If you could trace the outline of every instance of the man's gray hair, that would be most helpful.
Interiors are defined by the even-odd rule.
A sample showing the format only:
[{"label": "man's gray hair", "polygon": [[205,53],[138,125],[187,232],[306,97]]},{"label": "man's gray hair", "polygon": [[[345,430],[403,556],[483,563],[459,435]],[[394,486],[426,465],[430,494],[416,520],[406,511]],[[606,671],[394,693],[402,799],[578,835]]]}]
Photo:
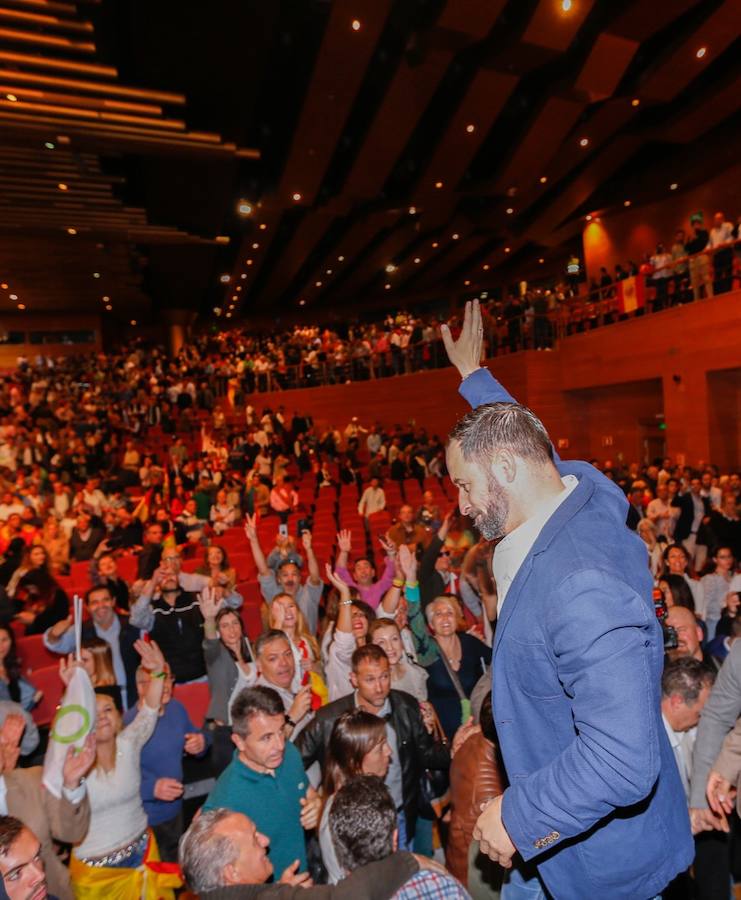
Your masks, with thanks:
[{"label": "man's gray hair", "polygon": [[715,681],[716,674],[707,664],[692,657],[681,657],[665,665],[662,677],[662,696],[667,698],[677,693],[686,705],[692,705],[697,701],[704,686],[712,687]]},{"label": "man's gray hair", "polygon": [[496,402],[479,406],[460,419],[449,435],[449,441],[456,441],[460,443],[462,454],[465,460],[479,462],[489,458],[496,450],[507,449],[517,456],[536,462],[545,463],[553,460],[553,451],[550,439],[542,422],[531,410],[517,403]]},{"label": "man's gray hair", "polygon": [[200,814],[181,837],[179,843],[179,860],[185,881],[194,893],[199,894],[223,887],[223,872],[226,866],[234,864],[238,857],[238,848],[228,834],[215,834],[214,830],[218,824],[228,817],[234,814],[233,810],[218,808]]}]

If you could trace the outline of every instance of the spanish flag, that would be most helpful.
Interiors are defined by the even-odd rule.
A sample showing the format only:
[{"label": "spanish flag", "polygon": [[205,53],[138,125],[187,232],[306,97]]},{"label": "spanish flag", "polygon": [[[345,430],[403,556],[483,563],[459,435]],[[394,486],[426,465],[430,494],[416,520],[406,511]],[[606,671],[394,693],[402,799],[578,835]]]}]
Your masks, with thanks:
[{"label": "spanish flag", "polygon": [[645,277],[642,275],[636,275],[620,281],[617,284],[617,294],[618,308],[621,313],[630,313],[645,307],[646,299],[646,292]]}]

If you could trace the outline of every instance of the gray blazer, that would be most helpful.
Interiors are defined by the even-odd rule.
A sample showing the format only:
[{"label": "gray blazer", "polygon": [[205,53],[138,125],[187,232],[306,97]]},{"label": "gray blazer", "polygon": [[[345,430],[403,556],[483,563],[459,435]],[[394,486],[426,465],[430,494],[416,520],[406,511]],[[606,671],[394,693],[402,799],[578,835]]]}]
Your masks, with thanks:
[{"label": "gray blazer", "polygon": [[207,713],[207,718],[217,720],[225,725],[229,721],[228,710],[229,700],[237,680],[238,674],[237,664],[227,649],[219,638],[207,638],[202,641],[210,691],[210,701]]},{"label": "gray blazer", "polygon": [[706,787],[709,774],[721,750],[725,737],[735,726],[741,711],[741,641],[735,641],[721,668],[709,698],[701,714],[694,747],[690,792],[690,808],[707,808]]}]

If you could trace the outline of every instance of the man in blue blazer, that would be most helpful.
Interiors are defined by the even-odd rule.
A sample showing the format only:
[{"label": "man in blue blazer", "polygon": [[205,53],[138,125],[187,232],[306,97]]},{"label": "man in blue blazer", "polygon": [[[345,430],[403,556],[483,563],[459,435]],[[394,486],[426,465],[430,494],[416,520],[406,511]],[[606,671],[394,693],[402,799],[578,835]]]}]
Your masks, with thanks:
[{"label": "man in blue blazer", "polygon": [[500,607],[493,656],[493,706],[498,736],[510,785],[480,816],[475,834],[485,853],[508,869],[519,854],[501,898],[554,898],[558,900],[650,900],[693,861],[693,843],[682,785],[660,715],[660,684],[663,661],[663,636],[655,616],[645,546],[626,526],[627,501],[621,489],[586,462],[559,460],[540,420],[513,399],[480,363],[483,332],[478,303],[467,304],[463,329],[457,342],[444,325],[443,336],[449,356],[463,378],[460,391],[474,409],[452,431],[447,451],[448,470],[459,492],[460,511],[470,516],[487,540],[499,540],[492,563]]}]

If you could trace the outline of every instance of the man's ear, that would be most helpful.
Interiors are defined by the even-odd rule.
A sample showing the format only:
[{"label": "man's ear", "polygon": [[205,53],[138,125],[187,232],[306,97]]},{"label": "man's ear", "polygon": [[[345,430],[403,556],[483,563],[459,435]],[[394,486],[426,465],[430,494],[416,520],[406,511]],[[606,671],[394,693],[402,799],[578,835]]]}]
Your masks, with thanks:
[{"label": "man's ear", "polygon": [[398,829],[394,829],[392,837],[392,847],[394,853],[398,850]]},{"label": "man's ear", "polygon": [[239,752],[242,752],[243,748],[243,742],[242,738],[238,735],[232,732],[231,739],[233,743]]},{"label": "man's ear", "polygon": [[353,688],[357,690],[358,686],[356,673],[355,672],[351,672],[349,678],[350,676],[350,681],[353,687]]},{"label": "man's ear", "polygon": [[225,886],[235,885],[241,883],[235,868],[232,864],[227,864],[222,871],[222,879]]},{"label": "man's ear", "polygon": [[514,455],[510,450],[502,448],[496,451],[492,458],[490,465],[490,472],[500,484],[508,483],[512,483],[516,477],[517,469],[517,461]]}]

